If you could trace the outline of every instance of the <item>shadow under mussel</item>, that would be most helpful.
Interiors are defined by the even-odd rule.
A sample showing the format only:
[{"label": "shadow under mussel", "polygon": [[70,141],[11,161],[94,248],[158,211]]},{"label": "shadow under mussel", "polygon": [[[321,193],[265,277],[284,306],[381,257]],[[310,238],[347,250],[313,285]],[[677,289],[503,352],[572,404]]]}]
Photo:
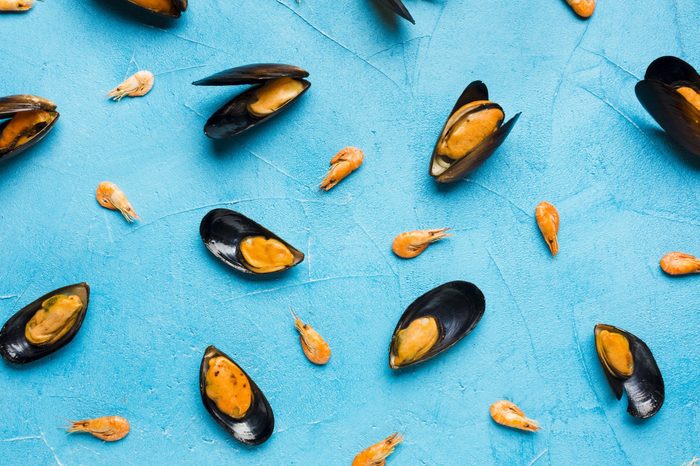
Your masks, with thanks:
[{"label": "shadow under mussel", "polygon": [[439,183],[451,183],[461,179],[481,165],[504,141],[521,114],[517,114],[504,124],[505,114],[501,106],[488,100],[488,89],[482,81],[475,81],[468,85],[452,109],[437,141],[430,162],[429,174]]},{"label": "shadow under mussel", "polygon": [[8,159],[17,155],[34,145],[46,136],[50,131],[60,115],[56,110],[56,104],[46,99],[31,95],[14,95],[0,98],[0,160]]},{"label": "shadow under mussel", "polygon": [[0,354],[9,362],[17,364],[25,364],[39,359],[53,353],[69,343],[76,335],[80,329],[86,314],[89,302],[90,289],[87,283],[80,283],[60,288],[39,298],[16,313],[7,321],[0,331]]},{"label": "shadow under mussel", "polygon": [[700,157],[700,76],[693,67],[681,59],[670,56],[664,56],[653,61],[647,69],[644,80],[638,82],[635,88],[636,95],[643,106],[648,112],[673,140],[694,155]]},{"label": "shadow under mussel", "polygon": [[274,431],[274,416],[271,406],[260,389],[244,370],[237,365],[230,357],[213,346],[209,346],[206,350],[200,366],[200,390],[203,403],[206,409],[213,418],[238,441],[250,445],[259,445],[266,441]]},{"label": "shadow under mussel", "polygon": [[256,275],[265,275],[284,271],[302,262],[304,258],[304,254],[269,230],[240,213],[227,209],[214,209],[204,216],[200,225],[200,236],[209,251],[227,265],[242,273]]},{"label": "shadow under mussel", "polygon": [[128,2],[144,9],[150,12],[169,18],[179,18],[183,12],[187,11],[188,4],[188,0],[127,0]]},{"label": "shadow under mussel", "polygon": [[464,281],[452,281],[439,286],[416,299],[404,312],[394,330],[389,349],[389,364],[392,369],[407,367],[430,359],[453,346],[472,331],[479,322],[485,311],[485,298],[480,289],[474,284]]},{"label": "shadow under mussel", "polygon": [[308,90],[311,83],[304,79],[309,76],[308,72],[295,66],[280,64],[252,64],[226,70],[193,83],[198,86],[223,86],[252,84],[254,86],[233,98],[215,112],[205,124],[204,131],[207,136],[213,139],[223,139],[236,135],[275,116]]},{"label": "shadow under mussel", "polygon": [[396,14],[405,19],[413,24],[416,24],[414,19],[407,8],[401,0],[381,0],[384,5],[385,5],[392,11]]},{"label": "shadow under mussel", "polygon": [[622,397],[623,390],[627,393],[628,404],[627,411],[634,417],[645,419],[650,417],[657,413],[663,404],[665,395],[663,378],[651,351],[645,343],[634,335],[624,330],[606,324],[597,324],[594,329],[595,342],[597,354],[609,384],[618,400]]}]

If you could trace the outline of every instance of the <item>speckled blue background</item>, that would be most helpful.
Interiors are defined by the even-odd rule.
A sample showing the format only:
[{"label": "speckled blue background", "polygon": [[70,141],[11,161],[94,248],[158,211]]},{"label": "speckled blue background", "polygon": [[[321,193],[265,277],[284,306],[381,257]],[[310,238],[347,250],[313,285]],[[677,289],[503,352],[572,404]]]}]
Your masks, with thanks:
[{"label": "speckled blue background", "polygon": [[[602,1],[590,22],[578,20],[562,0],[406,1],[418,25],[399,20],[369,0],[282,0],[196,1],[178,22],[152,20],[115,0],[52,0],[38,3],[28,14],[0,16],[3,69],[0,94],[34,93],[57,101],[62,117],[51,134],[29,153],[0,165],[0,317],[2,321],[46,291],[84,279],[93,287],[90,308],[83,329],[71,345],[39,362],[19,369],[0,362],[0,463],[4,465],[157,464],[344,465],[361,449],[398,430],[407,438],[388,462],[393,465],[538,464],[679,464],[700,453],[700,345],[698,341],[700,277],[670,279],[659,270],[658,259],[671,249],[700,253],[700,167],[669,142],[634,97],[633,85],[655,57],[672,53],[700,66],[697,20],[700,10],[697,0]],[[387,367],[390,334],[404,308],[424,291],[453,278],[478,283],[486,296],[487,310],[479,326],[460,345],[429,363],[395,375]],[[237,89],[193,87],[189,82],[229,67],[256,62],[292,63],[310,70],[313,88],[284,114],[236,139],[215,143],[202,135],[202,123]],[[441,190],[426,173],[433,144],[450,108],[467,83],[481,78],[508,114],[524,113],[503,147],[467,181]],[[259,448],[245,448],[227,436],[202,408],[197,385],[199,361],[207,344],[215,344],[239,361],[267,395],[278,420],[273,438]],[[304,263],[277,280],[249,281],[217,262],[201,244],[197,226],[208,209],[223,206],[236,209],[265,225],[307,253]],[[592,331],[595,322],[614,324],[635,333],[652,348],[666,381],[666,404],[657,416],[641,423],[628,416],[606,383],[594,351]],[[65,420],[115,414],[126,416],[132,422],[132,434],[116,445],[64,433]],[[450,226],[455,234],[410,262],[391,255],[390,242],[402,230]],[[314,367],[303,358],[287,307],[291,306],[329,340],[334,352],[328,367]],[[365,166],[328,194],[317,189],[332,155],[346,144],[365,149]],[[501,398],[510,398],[544,426],[537,435],[497,427],[488,417],[489,404]],[[105,178],[120,184],[144,220],[134,226],[97,205],[93,196],[96,185]],[[536,226],[533,208],[544,198],[559,206],[561,255],[552,260]],[[156,86],[147,97],[112,103],[104,96],[119,80],[143,67],[156,73]]]}]

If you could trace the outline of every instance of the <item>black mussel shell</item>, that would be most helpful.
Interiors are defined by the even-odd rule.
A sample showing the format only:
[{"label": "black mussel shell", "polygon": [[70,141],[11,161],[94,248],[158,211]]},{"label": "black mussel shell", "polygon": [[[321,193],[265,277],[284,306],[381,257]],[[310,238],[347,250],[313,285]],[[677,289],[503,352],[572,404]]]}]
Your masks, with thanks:
[{"label": "black mussel shell", "polygon": [[409,326],[411,322],[418,318],[432,316],[437,321],[439,334],[437,341],[429,351],[417,360],[400,366],[401,368],[410,366],[428,360],[450,348],[467,335],[474,329],[484,314],[485,308],[485,298],[480,289],[474,284],[464,281],[452,281],[439,286],[419,297],[405,310],[394,330],[389,349],[389,364],[394,369],[400,368],[392,366],[392,356],[396,351],[395,345],[398,332]]},{"label": "black mussel shell", "polygon": [[[200,393],[205,408],[214,419],[237,440],[248,445],[258,445],[263,443],[272,435],[274,428],[274,415],[270,405],[263,393],[248,374],[230,357],[213,346],[209,346],[206,350],[200,366]],[[243,418],[235,419],[220,411],[216,405],[206,394],[206,374],[208,367],[208,362],[211,358],[222,356],[235,364],[248,378],[253,395],[252,404]]]},{"label": "black mussel shell", "polygon": [[[46,294],[20,310],[7,321],[0,331],[0,355],[9,362],[17,364],[24,364],[37,360],[58,350],[70,342],[80,330],[86,314],[89,302],[90,289],[87,283],[79,283],[61,288]],[[55,343],[41,346],[31,344],[25,337],[25,328],[27,323],[41,307],[44,301],[58,294],[76,295],[80,297],[83,303],[83,307],[79,312],[77,319],[69,331]]]},{"label": "black mussel shell", "polygon": [[137,6],[145,10],[158,15],[171,18],[179,18],[183,12],[185,12],[188,6],[188,0],[170,0],[171,8],[167,11],[163,11],[154,9],[143,5],[137,0],[127,0],[128,2]]},{"label": "black mussel shell", "polygon": [[401,0],[383,0],[384,4],[395,13],[415,25],[415,21],[414,19],[406,7]]},{"label": "black mussel shell", "polygon": [[251,84],[257,84],[268,80],[286,77],[299,79],[308,77],[309,73],[303,69],[292,65],[280,64],[250,64],[229,69],[215,74],[203,79],[193,82],[193,85],[204,86],[221,86]]},{"label": "black mussel shell", "polygon": [[665,391],[663,378],[651,351],[645,343],[634,335],[624,330],[605,324],[597,324],[594,329],[594,343],[599,331],[606,330],[621,334],[627,338],[634,363],[634,369],[631,376],[624,378],[610,372],[607,368],[602,356],[598,351],[596,344],[596,350],[607,380],[617,399],[621,398],[623,391],[627,393],[628,404],[627,411],[634,417],[645,419],[653,416],[660,410],[665,398]]},{"label": "black mussel shell", "polygon": [[[454,113],[468,103],[483,100],[488,100],[488,89],[482,81],[474,81],[467,86],[450,113],[440,133],[430,160],[429,174],[439,183],[451,183],[461,179],[480,166],[506,139],[519,117],[520,112],[513,116],[510,120],[503,124],[469,153],[459,160],[455,162],[447,169],[439,175],[434,173],[433,166],[436,157],[439,144],[446,127],[447,123]],[[478,107],[475,111],[481,110],[486,107],[501,108],[496,104],[491,103],[483,107]]]},{"label": "black mussel shell", "polygon": [[302,262],[304,258],[304,254],[292,246],[274,233],[245,216],[237,212],[227,209],[214,209],[204,216],[200,225],[200,235],[207,249],[224,263],[238,271],[246,274],[261,275],[261,273],[253,271],[246,267],[245,262],[239,250],[239,244],[245,238],[251,236],[262,236],[268,239],[274,239],[280,241],[290,250],[294,257],[294,263],[284,271]]},{"label": "black mussel shell", "polygon": [[650,64],[645,75],[645,79],[636,84],[635,89],[637,97],[647,111],[668,134],[677,143],[696,156],[700,156],[700,109],[696,108],[676,91],[680,87],[690,87],[700,94],[700,76],[692,66],[679,58],[667,56],[659,58]]},{"label": "black mussel shell", "polygon": [[43,110],[53,114],[55,118],[48,124],[39,130],[30,140],[23,144],[12,149],[4,149],[0,148],[0,160],[6,160],[19,154],[31,147],[40,141],[50,132],[60,115],[56,110],[56,105],[52,102],[48,100],[37,96],[29,95],[13,95],[0,98],[0,120],[5,120],[0,123],[0,135],[13,116],[19,113],[37,110]]}]

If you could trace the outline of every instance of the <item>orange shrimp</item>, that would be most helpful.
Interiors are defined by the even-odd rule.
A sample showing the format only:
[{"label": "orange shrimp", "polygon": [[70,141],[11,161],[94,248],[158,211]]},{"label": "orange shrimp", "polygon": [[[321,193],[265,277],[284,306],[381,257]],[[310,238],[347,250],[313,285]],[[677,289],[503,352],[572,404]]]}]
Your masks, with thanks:
[{"label": "orange shrimp", "polygon": [[490,415],[496,423],[513,428],[534,432],[540,429],[537,422],[526,417],[523,411],[510,401],[505,400],[501,400],[492,404],[490,408]]},{"label": "orange shrimp", "polygon": [[0,12],[3,11],[7,12],[8,11],[16,12],[30,10],[33,6],[33,0],[0,0]]},{"label": "orange shrimp", "polygon": [[318,332],[310,326],[301,321],[291,309],[290,310],[295,321],[295,326],[300,335],[300,342],[304,353],[311,362],[318,365],[324,365],[329,361],[331,354],[331,350],[328,344]]},{"label": "orange shrimp", "polygon": [[553,256],[557,254],[559,249],[557,236],[559,228],[559,215],[555,206],[543,200],[536,208],[536,219],[540,230]]},{"label": "orange shrimp", "polygon": [[660,261],[660,265],[663,271],[670,275],[683,275],[687,274],[700,273],[700,259],[692,255],[680,252],[672,252],[665,255]]},{"label": "orange shrimp", "polygon": [[392,246],[392,251],[398,256],[407,259],[413,258],[419,255],[432,243],[452,235],[446,233],[449,228],[438,229],[418,230],[401,233],[394,240]]},{"label": "orange shrimp", "polygon": [[154,82],[154,76],[152,72],[146,70],[142,70],[129,77],[108,93],[108,97],[116,101],[120,101],[124,96],[135,97],[144,96],[152,89]]},{"label": "orange shrimp", "polygon": [[111,442],[120,440],[127,436],[130,430],[130,425],[127,419],[119,416],[109,416],[77,421],[71,421],[71,425],[68,430],[69,433],[78,432],[86,432],[100,439]]},{"label": "orange shrimp", "polygon": [[104,207],[111,210],[119,210],[124,217],[129,223],[139,218],[125,195],[117,185],[111,182],[106,181],[99,184],[96,193],[96,198],[99,204]]},{"label": "orange shrimp", "polygon": [[583,18],[589,18],[594,12],[596,4],[595,0],[567,0],[568,5],[571,7],[576,14]]},{"label": "orange shrimp", "polygon": [[330,161],[331,167],[320,186],[322,190],[327,191],[334,187],[342,180],[362,165],[364,158],[364,154],[362,150],[354,147],[346,147],[337,153]]},{"label": "orange shrimp", "polygon": [[380,442],[373,445],[359,453],[354,459],[351,466],[384,466],[386,463],[386,459],[394,450],[397,445],[402,442],[403,437],[397,433],[394,434],[385,439]]}]

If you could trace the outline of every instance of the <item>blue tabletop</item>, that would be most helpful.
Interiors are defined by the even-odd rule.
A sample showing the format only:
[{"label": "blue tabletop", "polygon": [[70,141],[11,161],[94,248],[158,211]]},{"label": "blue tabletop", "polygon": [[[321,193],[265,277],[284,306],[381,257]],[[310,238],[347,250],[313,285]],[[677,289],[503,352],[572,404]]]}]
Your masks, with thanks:
[{"label": "blue tabletop", "polygon": [[[84,326],[70,346],[25,368],[0,363],[0,464],[171,464],[345,465],[362,449],[399,430],[406,438],[387,463],[396,465],[535,464],[680,464],[700,454],[699,277],[669,278],[657,264],[667,251],[700,252],[700,165],[667,139],[636,99],[633,87],[653,59],[670,53],[700,66],[697,26],[700,6],[696,0],[601,1],[591,21],[578,20],[563,1],[406,0],[416,26],[390,14],[372,0],[285,0],[195,1],[177,22],[152,19],[115,0],[39,1],[29,13],[1,16],[3,68],[0,95],[27,93],[54,99],[62,116],[51,134],[31,151],[0,165],[0,321],[48,291],[80,280],[91,284],[92,298]],[[487,312],[472,334],[433,361],[396,374],[387,367],[387,350],[392,331],[403,310],[423,292],[454,278],[471,281],[484,291]],[[282,115],[232,140],[213,142],[202,134],[203,122],[237,89],[193,87],[190,82],[226,68],[256,62],[290,63],[310,70],[311,90]],[[434,142],[455,100],[470,81],[482,79],[508,115],[523,114],[504,146],[466,181],[442,189],[427,174]],[[260,448],[243,447],[218,426],[202,406],[198,386],[198,365],[208,344],[214,344],[236,360],[264,391],[276,414],[275,434]],[[306,253],[305,262],[278,278],[254,282],[227,268],[204,248],[198,233],[200,219],[213,207],[229,207],[250,216]],[[651,347],[666,382],[666,404],[655,417],[641,422],[629,416],[606,382],[595,353],[592,327],[599,321],[632,331]],[[66,420],[114,414],[129,418],[133,430],[125,440],[110,445],[88,436],[65,435]],[[389,249],[394,236],[404,230],[447,227],[455,233],[410,262],[396,258]],[[326,367],[313,366],[304,357],[288,310],[290,306],[329,340],[334,354]],[[332,156],[347,144],[365,149],[365,165],[327,194],[317,189]],[[543,426],[535,435],[507,429],[489,419],[488,406],[499,398],[512,400]],[[121,186],[143,220],[133,225],[95,203],[94,188],[105,179]],[[558,206],[561,217],[560,254],[553,260],[535,224],[534,207],[544,198]],[[139,68],[155,72],[156,85],[147,97],[111,102],[105,93]]]}]

